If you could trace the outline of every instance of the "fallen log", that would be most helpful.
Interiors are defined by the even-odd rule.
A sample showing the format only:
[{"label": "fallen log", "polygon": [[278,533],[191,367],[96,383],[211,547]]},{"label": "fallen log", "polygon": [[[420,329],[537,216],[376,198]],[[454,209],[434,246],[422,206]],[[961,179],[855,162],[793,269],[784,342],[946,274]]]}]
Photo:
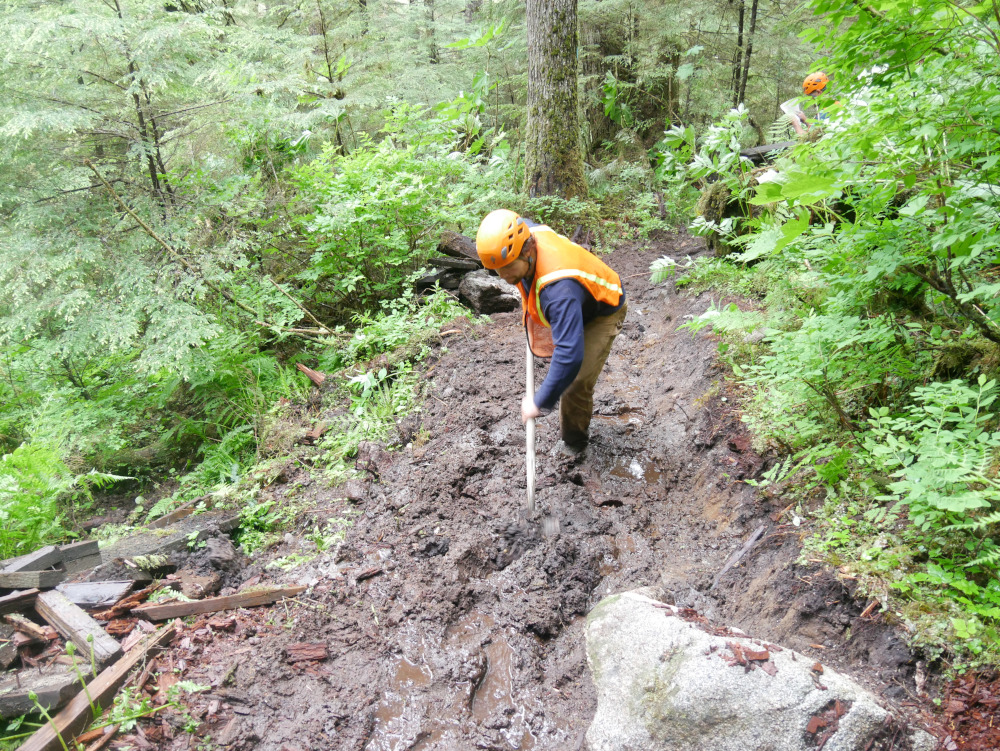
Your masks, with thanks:
[{"label": "fallen log", "polygon": [[102,709],[108,707],[130,672],[154,652],[163,648],[175,634],[174,624],[168,624],[104,671],[86,687],[86,691],[78,692],[67,706],[34,734],[20,747],[19,751],[52,751],[72,742],[72,738],[84,728],[93,718],[91,703]]},{"label": "fallen log", "polygon": [[298,595],[306,590],[306,586],[295,586],[260,590],[190,602],[175,602],[148,604],[132,608],[132,614],[154,621],[185,617],[189,615],[216,612],[246,607],[251,607],[269,604]]},{"label": "fallen log", "polygon": [[428,259],[428,264],[436,268],[454,269],[468,271],[473,271],[483,268],[481,261],[464,258],[457,258],[440,256]]},{"label": "fallen log", "polygon": [[463,258],[475,260],[481,267],[475,245],[475,241],[468,237],[452,231],[442,231],[437,248],[437,252],[456,258]]},{"label": "fallen log", "polygon": [[758,165],[765,163],[769,154],[785,150],[793,147],[797,145],[798,141],[786,141],[773,144],[767,144],[742,150],[740,156],[748,159]]},{"label": "fallen log", "polygon": [[176,522],[189,516],[195,512],[196,508],[196,502],[192,502],[182,506],[167,514],[145,525],[149,529],[158,529],[167,527]]},{"label": "fallen log", "polygon": [[90,616],[81,608],[73,603],[64,595],[56,590],[39,594],[35,603],[35,610],[63,636],[73,642],[85,657],[89,657],[92,649],[94,662],[102,666],[122,656],[122,646],[111,636]]},{"label": "fallen log", "polygon": [[323,373],[311,369],[301,363],[297,363],[296,368],[306,375],[317,387],[321,386],[325,381],[327,376]]}]

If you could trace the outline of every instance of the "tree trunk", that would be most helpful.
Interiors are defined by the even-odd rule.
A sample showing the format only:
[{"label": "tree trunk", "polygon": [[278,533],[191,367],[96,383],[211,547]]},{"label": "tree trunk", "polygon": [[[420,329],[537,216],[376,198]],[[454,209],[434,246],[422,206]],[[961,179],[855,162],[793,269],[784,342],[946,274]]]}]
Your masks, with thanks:
[{"label": "tree trunk", "polygon": [[434,0],[424,0],[428,25],[429,47],[429,60],[431,64],[439,64],[439,54],[436,42],[435,29],[435,9]]},{"label": "tree trunk", "polygon": [[586,195],[580,137],[577,82],[577,61],[578,29],[576,0],[527,0],[528,80],[528,111],[525,152],[525,180],[529,195],[557,195],[568,198]]},{"label": "tree trunk", "polygon": [[737,45],[734,54],[732,82],[733,96],[733,106],[734,108],[740,103],[739,92],[741,79],[744,45],[745,0],[740,0],[738,20],[738,30]]},{"label": "tree trunk", "polygon": [[758,6],[758,0],[753,0],[751,10],[750,28],[748,33],[746,49],[743,62],[743,66],[738,98],[739,103],[745,101],[747,83],[748,79],[751,57],[756,26]]}]

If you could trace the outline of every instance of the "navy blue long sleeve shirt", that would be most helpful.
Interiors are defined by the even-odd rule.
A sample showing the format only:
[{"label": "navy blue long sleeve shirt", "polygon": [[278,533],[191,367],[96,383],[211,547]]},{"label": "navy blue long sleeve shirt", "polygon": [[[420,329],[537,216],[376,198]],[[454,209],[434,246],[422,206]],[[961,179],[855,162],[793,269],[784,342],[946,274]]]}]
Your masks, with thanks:
[{"label": "navy blue long sleeve shirt", "polygon": [[561,395],[576,377],[582,364],[584,353],[584,326],[596,317],[610,314],[619,309],[626,299],[624,293],[617,306],[600,303],[593,298],[580,283],[573,279],[562,279],[543,287],[540,298],[543,312],[552,329],[554,350],[549,369],[543,382],[534,395],[534,404],[545,414],[553,409]]}]

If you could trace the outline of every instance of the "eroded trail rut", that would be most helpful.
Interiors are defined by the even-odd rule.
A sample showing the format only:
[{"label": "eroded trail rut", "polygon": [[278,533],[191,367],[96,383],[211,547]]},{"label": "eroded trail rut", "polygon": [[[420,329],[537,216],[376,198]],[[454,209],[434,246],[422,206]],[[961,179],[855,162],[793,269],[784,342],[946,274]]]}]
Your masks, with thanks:
[{"label": "eroded trail rut", "polygon": [[[630,314],[598,385],[591,445],[584,460],[559,459],[549,454],[559,435],[555,414],[539,421],[538,502],[561,519],[561,534],[550,538],[524,520],[524,432],[517,413],[523,385],[523,333],[514,314],[498,315],[486,326],[461,325],[429,369],[430,395],[423,411],[401,424],[403,450],[364,445],[358,460],[369,478],[360,503],[330,500],[330,493],[303,470],[267,490],[278,498],[296,488],[316,501],[311,523],[359,511],[339,551],[289,574],[289,580],[313,579],[315,587],[303,604],[275,610],[272,624],[216,636],[183,676],[214,686],[201,700],[224,703],[206,718],[206,732],[231,748],[294,749],[579,749],[596,704],[586,665],[583,632],[585,613],[606,594],[648,585],[665,597],[806,652],[811,642],[830,647],[823,659],[848,666],[862,659],[884,669],[883,682],[904,675],[909,656],[888,632],[860,622],[856,608],[833,577],[811,579],[793,568],[795,536],[778,533],[772,506],[762,503],[741,479],[757,475],[765,462],[753,453],[713,362],[714,345],[707,336],[675,331],[685,316],[702,313],[708,302],[648,284],[649,263],[664,254],[680,259],[699,250],[698,241],[682,236],[641,248],[622,248],[609,257],[629,290]],[[283,649],[302,641],[327,643],[331,658],[307,666],[287,664]],[[747,564],[732,568],[709,590],[726,561],[762,523],[767,533]],[[849,627],[856,634],[849,644],[841,638]]]}]

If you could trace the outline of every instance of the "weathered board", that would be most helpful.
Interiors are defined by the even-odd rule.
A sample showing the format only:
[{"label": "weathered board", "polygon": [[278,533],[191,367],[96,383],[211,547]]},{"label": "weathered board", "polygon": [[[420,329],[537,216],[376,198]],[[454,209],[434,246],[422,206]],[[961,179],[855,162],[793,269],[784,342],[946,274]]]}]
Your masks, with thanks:
[{"label": "weathered board", "polygon": [[41,616],[65,637],[73,642],[84,656],[89,656],[92,649],[95,662],[102,666],[122,656],[122,648],[118,641],[111,636],[91,617],[81,608],[73,603],[61,592],[53,590],[39,594],[35,602],[35,609]]},{"label": "weathered board", "polygon": [[93,609],[110,607],[119,601],[131,590],[135,583],[132,579],[124,581],[115,581],[64,583],[57,586],[56,590],[66,596],[69,601],[80,607]]},{"label": "weathered board", "polygon": [[58,546],[49,545],[28,554],[6,562],[0,573],[9,573],[25,571],[42,571],[60,563],[63,559]]},{"label": "weathered board", "polygon": [[229,596],[212,598],[189,602],[177,602],[143,605],[132,609],[133,614],[149,620],[163,620],[197,614],[270,604],[279,600],[295,596],[305,591],[305,586],[295,586],[258,590]]},{"label": "weathered board", "polygon": [[18,612],[30,607],[40,590],[34,588],[25,590],[17,590],[0,598],[0,615],[9,613]]},{"label": "weathered board", "polygon": [[37,588],[42,589],[54,587],[66,578],[66,571],[52,570],[50,571],[34,571],[0,572],[0,588],[16,589]]},{"label": "weathered board", "polygon": [[35,711],[35,703],[28,695],[32,693],[36,694],[38,703],[48,710],[55,710],[67,703],[80,690],[81,686],[74,672],[62,666],[53,666],[41,672],[37,669],[27,669],[0,676],[0,718],[8,719]]},{"label": "weathered board", "polygon": [[88,540],[61,546],[60,549],[62,562],[66,563],[100,554],[99,543],[95,540]]},{"label": "weathered board", "polygon": [[133,669],[169,642],[174,634],[174,624],[169,624],[128,653],[116,663],[106,669],[87,686],[87,692],[81,691],[52,720],[37,731],[20,747],[19,751],[52,751],[72,742],[72,738],[93,719],[91,703],[103,708],[109,706],[118,690]]}]

